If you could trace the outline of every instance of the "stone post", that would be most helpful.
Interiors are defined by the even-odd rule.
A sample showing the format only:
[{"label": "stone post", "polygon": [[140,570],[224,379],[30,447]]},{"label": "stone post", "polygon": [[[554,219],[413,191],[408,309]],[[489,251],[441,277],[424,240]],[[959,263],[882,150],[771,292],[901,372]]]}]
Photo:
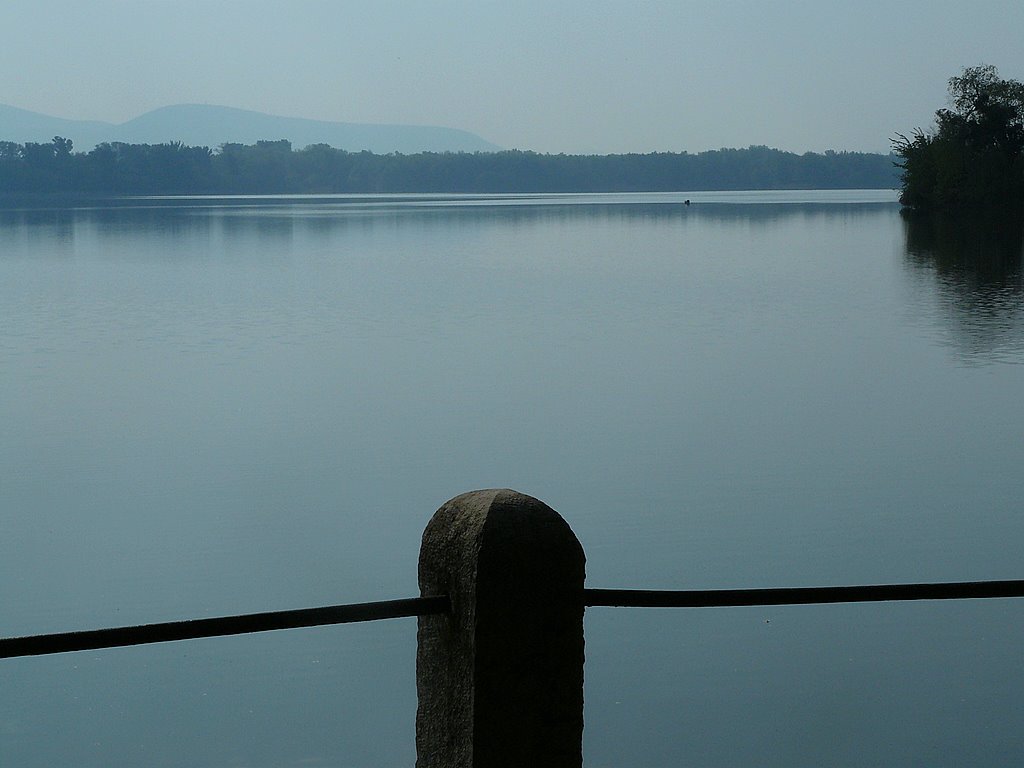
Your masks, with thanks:
[{"label": "stone post", "polygon": [[419,561],[419,583],[422,596],[449,594],[452,614],[419,617],[417,671],[418,708],[416,722],[417,768],[581,768],[582,759],[584,638],[583,631],[585,556],[576,536],[559,514],[537,499],[506,489],[473,491],[450,500],[437,511],[424,531]]}]

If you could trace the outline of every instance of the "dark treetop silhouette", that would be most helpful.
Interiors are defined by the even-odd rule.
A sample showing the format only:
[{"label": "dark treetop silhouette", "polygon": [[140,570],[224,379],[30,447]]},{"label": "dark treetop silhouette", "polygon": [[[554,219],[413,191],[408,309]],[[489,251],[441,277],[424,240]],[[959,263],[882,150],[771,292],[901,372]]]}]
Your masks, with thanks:
[{"label": "dark treetop silhouette", "polygon": [[911,138],[900,134],[893,141],[893,149],[901,159],[898,165],[903,168],[901,202],[908,207],[919,209],[939,209],[956,207],[1020,209],[1024,200],[1024,85],[1014,80],[1001,79],[993,65],[964,68],[962,74],[949,80],[950,108],[937,110],[935,128],[930,133],[917,129]]}]

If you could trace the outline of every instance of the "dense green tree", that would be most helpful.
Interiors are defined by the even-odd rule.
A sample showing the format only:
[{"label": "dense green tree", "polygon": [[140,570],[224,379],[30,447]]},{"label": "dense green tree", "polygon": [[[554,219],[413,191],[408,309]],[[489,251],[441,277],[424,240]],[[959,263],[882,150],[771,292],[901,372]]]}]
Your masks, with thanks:
[{"label": "dense green tree", "polygon": [[892,144],[903,170],[901,201],[909,207],[924,209],[995,206],[1018,207],[1024,202],[1024,84],[1000,78],[995,66],[983,65],[964,69],[961,75],[951,78],[948,84],[950,108],[937,110],[935,128],[927,133],[919,129],[910,138],[899,134]]},{"label": "dense green tree", "polygon": [[53,149],[55,157],[59,159],[67,158],[71,156],[73,148],[73,141],[56,135],[52,140]]}]

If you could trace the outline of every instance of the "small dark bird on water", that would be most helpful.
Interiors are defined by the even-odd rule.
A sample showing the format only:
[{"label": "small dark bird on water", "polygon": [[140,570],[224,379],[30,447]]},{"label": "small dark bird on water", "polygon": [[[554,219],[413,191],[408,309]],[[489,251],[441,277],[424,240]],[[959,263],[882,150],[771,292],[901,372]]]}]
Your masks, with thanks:
[{"label": "small dark bird on water", "polygon": [[689,199],[687,199],[684,201],[684,205],[688,206],[691,204]]}]

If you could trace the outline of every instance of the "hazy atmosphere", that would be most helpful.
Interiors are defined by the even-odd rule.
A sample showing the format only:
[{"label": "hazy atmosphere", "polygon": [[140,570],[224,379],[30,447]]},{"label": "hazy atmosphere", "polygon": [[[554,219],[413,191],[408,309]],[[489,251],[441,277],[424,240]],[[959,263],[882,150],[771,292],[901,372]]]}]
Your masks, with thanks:
[{"label": "hazy atmosphere", "polygon": [[556,153],[690,151],[761,144],[797,152],[829,149],[886,152],[894,132],[929,126],[934,110],[945,103],[946,80],[965,66],[984,62],[996,65],[1005,78],[1024,78],[1024,5],[1019,2],[787,2],[518,2],[245,2],[16,0],[5,5],[5,22],[0,28],[0,63],[7,75],[0,103],[64,118],[122,122],[161,106],[184,103],[214,104],[319,120],[450,126],[470,131],[501,147]]},{"label": "hazy atmosphere", "polygon": [[0,768],[451,768],[466,763],[599,768],[1024,768],[1023,542],[1024,538],[1024,1],[694,2],[345,0],[7,0],[0,28],[0,561]]}]

